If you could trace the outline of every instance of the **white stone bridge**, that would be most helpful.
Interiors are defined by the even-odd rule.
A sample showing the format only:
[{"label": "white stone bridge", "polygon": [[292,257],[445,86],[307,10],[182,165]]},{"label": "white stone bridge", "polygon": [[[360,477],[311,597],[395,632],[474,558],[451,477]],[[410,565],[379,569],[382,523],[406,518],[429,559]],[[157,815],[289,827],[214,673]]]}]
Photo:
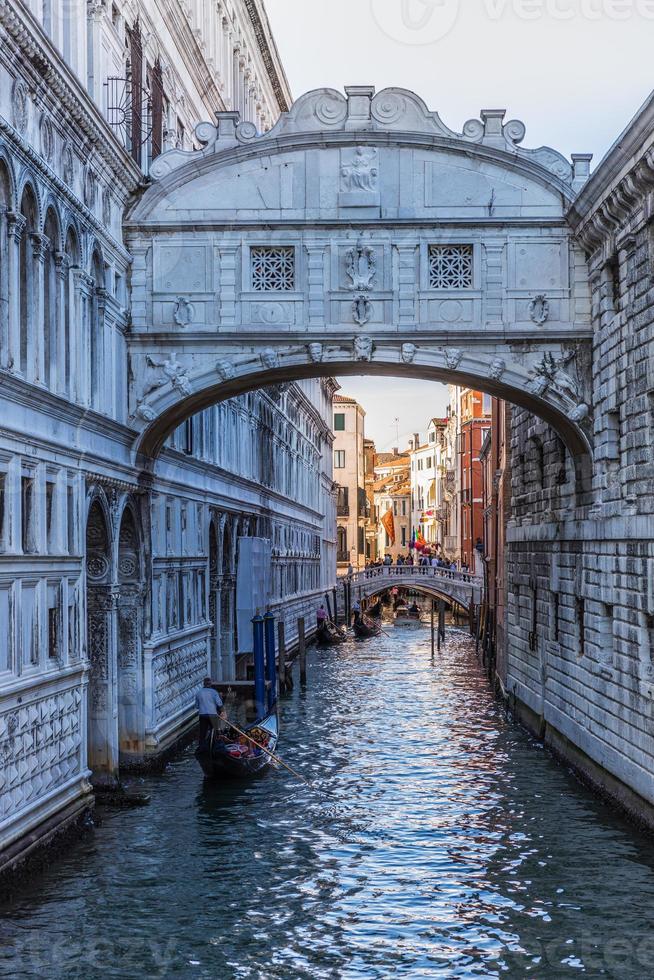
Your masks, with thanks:
[{"label": "white stone bridge", "polygon": [[441,598],[451,603],[456,602],[459,606],[469,609],[471,604],[478,604],[481,600],[483,592],[483,579],[477,575],[436,567],[415,565],[375,567],[354,573],[347,578],[352,586],[352,598],[366,599],[377,595],[395,587],[403,587],[417,590],[435,598]]},{"label": "white stone bridge", "polygon": [[211,404],[255,388],[307,377],[356,374],[396,375],[472,386],[528,409],[555,427],[574,459],[578,478],[587,486],[592,435],[589,290],[586,263],[567,222],[567,209],[589,174],[589,156],[577,155],[571,163],[551,148],[523,149],[524,125],[490,109],[455,133],[416,95],[405,90],[348,87],[345,95],[326,88],[306,94],[264,136],[229,112],[197,128],[198,152],[170,150],[152,165],[153,184],[135,204],[126,220],[127,241],[133,258],[131,328],[129,333],[131,426],[136,429],[135,460],[147,471],[166,437],[189,416]]}]

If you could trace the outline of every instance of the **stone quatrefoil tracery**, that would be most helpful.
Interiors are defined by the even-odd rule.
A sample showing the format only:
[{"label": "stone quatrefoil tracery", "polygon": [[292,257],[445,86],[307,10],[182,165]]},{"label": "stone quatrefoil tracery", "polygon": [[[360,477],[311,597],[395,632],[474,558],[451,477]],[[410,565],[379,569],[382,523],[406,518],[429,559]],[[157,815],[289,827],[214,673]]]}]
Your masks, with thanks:
[{"label": "stone quatrefoil tracery", "polygon": [[280,291],[292,291],[295,287],[295,250],[293,246],[265,246],[265,247],[251,247],[251,265],[252,289],[259,292]]},{"label": "stone quatrefoil tracery", "polygon": [[473,286],[473,249],[471,245],[429,245],[429,286],[433,289],[467,289]]}]

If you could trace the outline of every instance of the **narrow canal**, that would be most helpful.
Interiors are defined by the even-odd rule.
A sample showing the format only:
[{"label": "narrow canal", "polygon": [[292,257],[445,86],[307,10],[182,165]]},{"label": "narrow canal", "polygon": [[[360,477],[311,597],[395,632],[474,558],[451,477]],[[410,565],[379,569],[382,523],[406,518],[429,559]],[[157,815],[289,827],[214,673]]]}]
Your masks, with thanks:
[{"label": "narrow canal", "polygon": [[490,693],[463,633],[450,632],[445,650],[431,664],[428,632],[398,634],[310,655],[309,688],[283,701],[281,752],[291,764],[316,782],[313,792],[281,770],[247,786],[205,785],[191,751],[142,786],[153,795],[150,808],[105,815],[103,825],[33,882],[0,915],[0,969],[3,976],[60,978],[131,977],[245,978],[596,977],[642,978],[653,974],[654,846],[589,794],[535,742],[507,722]]}]

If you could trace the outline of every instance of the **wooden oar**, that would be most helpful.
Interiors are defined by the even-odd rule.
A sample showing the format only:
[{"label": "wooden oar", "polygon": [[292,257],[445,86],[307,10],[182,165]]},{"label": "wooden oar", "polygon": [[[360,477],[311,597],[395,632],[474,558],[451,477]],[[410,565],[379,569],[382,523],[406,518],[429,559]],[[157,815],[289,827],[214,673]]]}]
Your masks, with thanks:
[{"label": "wooden oar", "polygon": [[261,744],[245,732],[232,723],[228,721],[229,726],[240,735],[246,738],[269,756],[276,762],[284,767],[296,777],[302,781],[308,786],[313,789],[312,785],[307,779],[284,762],[281,758]]}]

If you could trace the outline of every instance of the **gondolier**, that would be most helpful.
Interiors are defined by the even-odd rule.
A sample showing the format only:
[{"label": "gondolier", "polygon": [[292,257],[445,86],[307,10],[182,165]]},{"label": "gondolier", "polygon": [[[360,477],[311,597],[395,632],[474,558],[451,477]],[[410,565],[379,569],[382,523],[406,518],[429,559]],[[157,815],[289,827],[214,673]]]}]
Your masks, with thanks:
[{"label": "gondolier", "polygon": [[196,706],[199,714],[200,724],[200,744],[206,740],[212,729],[218,730],[220,726],[220,719],[226,719],[223,702],[219,694],[212,686],[212,681],[211,677],[204,677],[203,686],[196,695]]}]

